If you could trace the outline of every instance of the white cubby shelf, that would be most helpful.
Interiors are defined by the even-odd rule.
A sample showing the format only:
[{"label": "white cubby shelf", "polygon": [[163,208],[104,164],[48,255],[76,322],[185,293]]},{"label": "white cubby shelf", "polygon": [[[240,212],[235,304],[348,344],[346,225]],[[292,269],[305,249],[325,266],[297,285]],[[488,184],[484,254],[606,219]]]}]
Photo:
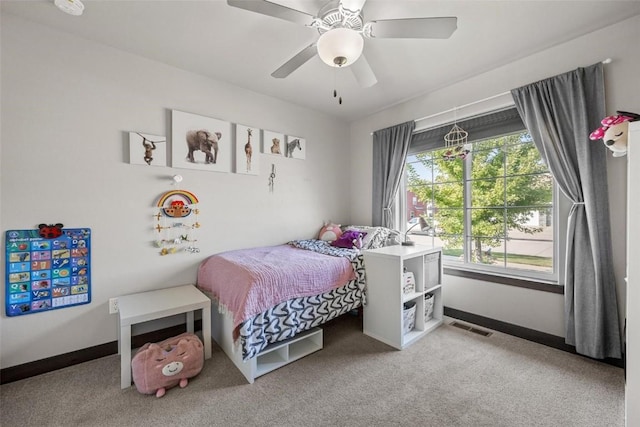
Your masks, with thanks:
[{"label": "white cubby shelf", "polygon": [[[438,247],[396,245],[364,251],[365,266],[367,277],[367,303],[364,307],[363,332],[367,335],[398,349],[404,349],[442,324],[443,314],[442,291],[442,249]],[[415,304],[416,310],[413,328],[405,333],[403,310],[406,303]],[[411,292],[403,293],[404,272],[412,272],[415,279],[415,289]],[[425,297],[428,293],[434,296],[433,311],[430,318],[425,317]]]}]

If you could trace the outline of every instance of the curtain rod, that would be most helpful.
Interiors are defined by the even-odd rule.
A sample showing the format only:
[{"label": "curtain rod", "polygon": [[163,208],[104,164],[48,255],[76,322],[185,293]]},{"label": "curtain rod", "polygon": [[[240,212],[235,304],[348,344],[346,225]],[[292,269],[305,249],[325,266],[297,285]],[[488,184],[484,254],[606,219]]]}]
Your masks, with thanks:
[{"label": "curtain rod", "polygon": [[[491,100],[500,97],[505,96],[511,92],[507,91],[502,93],[495,95],[479,100],[459,106],[453,108],[448,110],[439,112],[434,114],[417,119],[415,119],[416,122],[432,118],[444,114],[448,113],[471,106]],[[601,61],[603,65],[604,64],[608,64],[612,62],[612,58],[606,58],[605,60]]]},{"label": "curtain rod", "polygon": [[459,106],[427,116],[421,118],[415,119],[416,122],[428,119],[452,112],[461,109],[466,108],[473,105],[481,103],[500,97],[505,96],[511,92],[507,91],[502,93],[495,95],[479,100]]}]

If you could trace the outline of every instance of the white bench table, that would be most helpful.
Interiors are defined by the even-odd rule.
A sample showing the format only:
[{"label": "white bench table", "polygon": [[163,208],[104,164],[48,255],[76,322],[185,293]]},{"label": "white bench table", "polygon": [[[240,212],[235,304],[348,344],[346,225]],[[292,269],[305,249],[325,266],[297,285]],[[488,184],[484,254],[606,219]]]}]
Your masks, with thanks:
[{"label": "white bench table", "polygon": [[202,310],[202,338],[204,346],[205,359],[209,359],[211,355],[211,313],[210,309],[211,303],[210,299],[193,285],[181,286],[134,294],[126,295],[118,297],[119,315],[119,348],[121,356],[121,388],[123,389],[131,386],[132,377],[131,366],[131,329],[132,325],[169,316],[186,313],[187,332],[194,333],[194,310]]}]

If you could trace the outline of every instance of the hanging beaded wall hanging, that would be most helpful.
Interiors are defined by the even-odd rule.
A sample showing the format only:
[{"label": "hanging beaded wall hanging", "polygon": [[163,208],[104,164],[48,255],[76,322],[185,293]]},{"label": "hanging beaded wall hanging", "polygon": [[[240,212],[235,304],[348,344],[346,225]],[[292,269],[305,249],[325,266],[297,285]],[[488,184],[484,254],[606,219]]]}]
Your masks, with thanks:
[{"label": "hanging beaded wall hanging", "polygon": [[160,249],[160,255],[174,254],[183,251],[193,253],[201,251],[196,245],[197,239],[197,230],[201,227],[198,219],[199,211],[198,206],[198,198],[192,193],[185,190],[173,190],[164,193],[159,199],[157,204],[158,210],[154,216],[156,237],[153,244]]}]

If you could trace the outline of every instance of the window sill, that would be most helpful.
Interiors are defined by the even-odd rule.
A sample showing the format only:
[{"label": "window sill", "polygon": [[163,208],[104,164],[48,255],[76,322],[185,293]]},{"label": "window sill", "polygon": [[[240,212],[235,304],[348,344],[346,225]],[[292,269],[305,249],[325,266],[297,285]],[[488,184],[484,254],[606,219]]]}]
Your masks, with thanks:
[{"label": "window sill", "polygon": [[465,270],[448,267],[444,267],[444,274],[449,275],[501,284],[548,292],[559,294],[564,294],[564,286],[545,282],[519,278],[502,276],[475,271]]}]

